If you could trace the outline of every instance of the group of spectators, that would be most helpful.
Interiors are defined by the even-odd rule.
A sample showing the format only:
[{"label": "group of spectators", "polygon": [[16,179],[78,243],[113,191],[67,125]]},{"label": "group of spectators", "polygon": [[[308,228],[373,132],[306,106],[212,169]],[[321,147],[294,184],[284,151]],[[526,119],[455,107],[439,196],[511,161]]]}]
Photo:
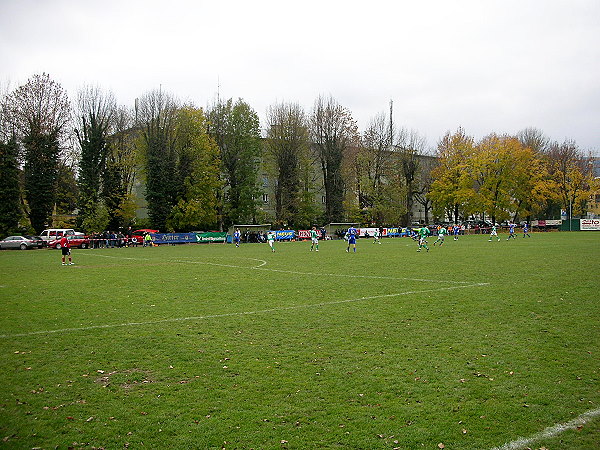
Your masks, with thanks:
[{"label": "group of spectators", "polygon": [[257,231],[246,231],[242,236],[242,242],[249,243],[263,243],[267,241],[265,232],[261,231],[255,232]]},{"label": "group of spectators", "polygon": [[146,232],[140,242],[139,237],[135,237],[130,226],[126,232],[118,231],[106,231],[102,233],[93,233],[89,236],[91,248],[119,248],[143,245],[144,247],[152,245],[152,239],[150,233]]}]

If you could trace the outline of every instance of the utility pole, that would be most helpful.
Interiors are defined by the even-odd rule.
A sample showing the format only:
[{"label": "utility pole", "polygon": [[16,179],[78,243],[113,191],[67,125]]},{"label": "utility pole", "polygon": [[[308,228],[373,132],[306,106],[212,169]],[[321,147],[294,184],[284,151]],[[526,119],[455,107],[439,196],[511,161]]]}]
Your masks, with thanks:
[{"label": "utility pole", "polygon": [[393,118],[392,120],[393,112],[393,100],[390,99],[390,117],[389,121],[390,133],[390,150],[393,150]]}]

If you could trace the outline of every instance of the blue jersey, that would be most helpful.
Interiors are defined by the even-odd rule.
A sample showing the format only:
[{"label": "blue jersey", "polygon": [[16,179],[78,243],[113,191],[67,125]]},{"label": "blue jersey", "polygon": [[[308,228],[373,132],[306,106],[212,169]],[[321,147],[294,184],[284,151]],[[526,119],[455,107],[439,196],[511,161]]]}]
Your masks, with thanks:
[{"label": "blue jersey", "polygon": [[453,230],[454,235],[458,235],[459,234],[459,230],[460,230],[459,226],[455,226],[454,225]]},{"label": "blue jersey", "polygon": [[348,236],[348,240],[349,244],[355,244],[356,240],[357,231],[356,228],[352,227],[350,227],[347,232]]},{"label": "blue jersey", "polygon": [[233,236],[235,241],[239,241],[240,239],[240,232],[236,231]]},{"label": "blue jersey", "polygon": [[509,227],[510,227],[509,229],[509,233],[512,234],[514,233],[515,224],[510,224]]}]

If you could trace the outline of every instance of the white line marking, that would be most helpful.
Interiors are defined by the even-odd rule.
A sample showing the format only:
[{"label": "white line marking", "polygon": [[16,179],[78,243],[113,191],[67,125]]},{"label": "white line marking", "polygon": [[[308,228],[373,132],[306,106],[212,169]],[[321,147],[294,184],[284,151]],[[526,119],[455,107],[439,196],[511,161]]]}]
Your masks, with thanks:
[{"label": "white line marking", "polygon": [[452,286],[432,289],[408,291],[390,294],[386,294],[342,300],[301,305],[290,306],[251,311],[226,313],[211,315],[164,319],[151,321],[139,322],[133,322],[117,324],[96,325],[85,327],[66,328],[53,330],[46,330],[15,334],[0,335],[2,339],[6,338],[23,337],[37,335],[61,333],[75,331],[81,331],[122,327],[148,325],[164,323],[197,320],[259,314],[303,309],[315,307],[320,307],[375,299],[396,297],[406,295],[428,293],[449,290],[485,286],[490,283],[475,283],[468,285]]},{"label": "white line marking", "polygon": [[210,265],[224,267],[245,269],[269,271],[273,272],[312,276],[328,276],[333,277],[356,278],[374,279],[411,281],[435,283],[443,283],[465,285],[473,283],[468,281],[462,281],[431,279],[414,278],[366,275],[339,274],[337,273],[322,273],[304,272],[288,270],[268,268],[263,267],[267,264],[267,261],[254,258],[243,258],[261,262],[258,266],[244,266],[203,261],[178,259],[164,260],[158,260],[147,258],[132,258],[95,254],[89,254],[85,256],[95,256],[107,258],[122,259],[144,261],[153,261],[169,263],[196,264]]},{"label": "white line marking", "polygon": [[521,437],[511,442],[505,444],[500,447],[496,447],[491,450],[516,450],[524,448],[537,441],[552,438],[565,431],[571,429],[575,429],[580,426],[582,426],[591,421],[600,415],[600,408],[588,411],[568,422],[560,424],[556,424],[541,431],[528,438],[523,438]]}]

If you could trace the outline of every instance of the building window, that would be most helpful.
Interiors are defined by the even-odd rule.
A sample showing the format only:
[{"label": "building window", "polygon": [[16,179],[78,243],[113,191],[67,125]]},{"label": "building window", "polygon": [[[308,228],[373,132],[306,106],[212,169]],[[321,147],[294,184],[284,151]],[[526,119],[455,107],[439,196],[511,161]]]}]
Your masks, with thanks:
[{"label": "building window", "polygon": [[263,193],[262,195],[263,203],[265,203],[265,204],[269,202],[269,197],[267,193]]},{"label": "building window", "polygon": [[326,196],[323,195],[322,198],[322,203],[325,204],[326,202]]}]

